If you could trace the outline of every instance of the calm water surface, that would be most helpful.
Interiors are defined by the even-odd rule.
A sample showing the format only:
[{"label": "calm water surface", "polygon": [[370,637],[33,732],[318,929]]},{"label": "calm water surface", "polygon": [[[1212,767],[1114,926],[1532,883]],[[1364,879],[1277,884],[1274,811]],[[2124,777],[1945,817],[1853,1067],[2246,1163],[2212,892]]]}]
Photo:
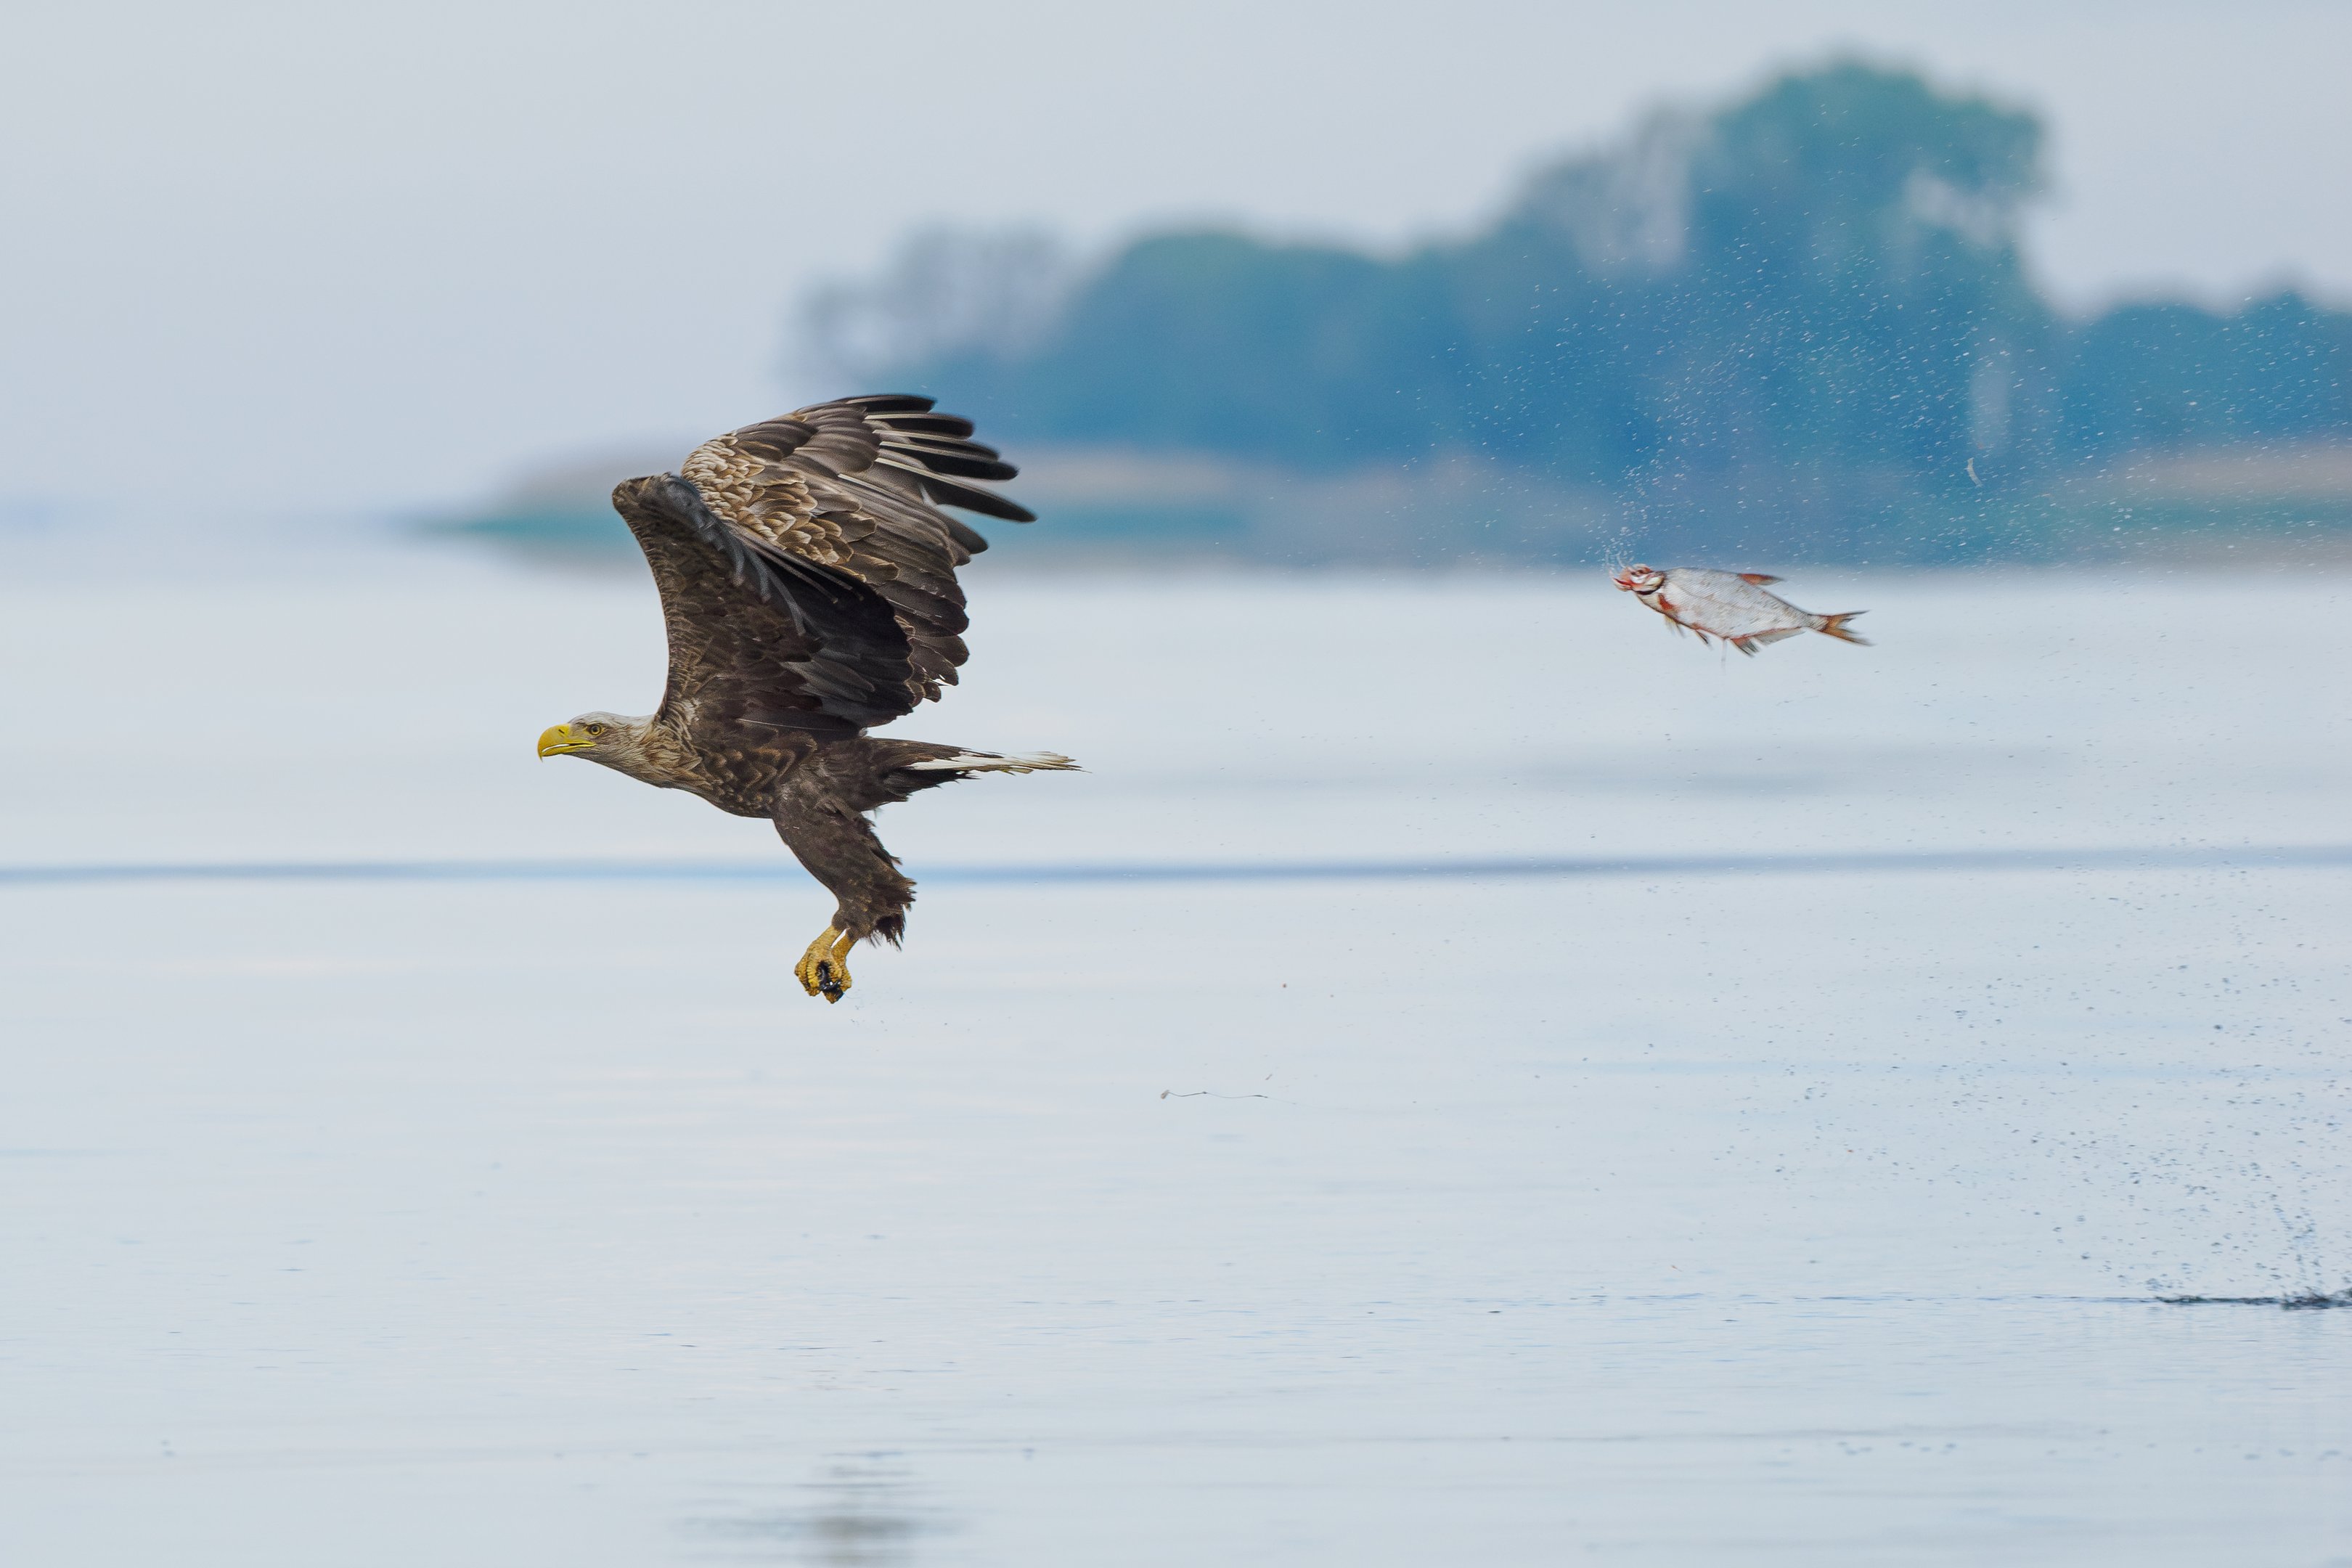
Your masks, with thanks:
[{"label": "calm water surface", "polygon": [[[1514,879],[929,884],[904,953],[867,953],[837,1009],[802,997],[788,965],[829,910],[813,885],[646,880],[1,885],[0,1553],[37,1564],[1270,1563],[2352,1563],[2352,1312],[2159,1305],[2159,1294],[2270,1295],[2352,1284],[2347,872],[2244,860]],[[1789,591],[1811,608],[1870,607],[1871,650],[1808,639],[1727,663],[1593,583],[977,579],[968,686],[902,728],[926,739],[1076,752],[1094,772],[971,784],[884,815],[913,873],[965,866],[2347,846],[2338,584],[2222,576],[1805,578]],[[55,574],[0,591],[0,679],[20,763],[0,777],[0,864],[480,859],[774,862],[773,837],[686,799],[529,752],[546,722],[658,696],[660,632],[646,589],[398,558],[366,572],[102,585]]]}]

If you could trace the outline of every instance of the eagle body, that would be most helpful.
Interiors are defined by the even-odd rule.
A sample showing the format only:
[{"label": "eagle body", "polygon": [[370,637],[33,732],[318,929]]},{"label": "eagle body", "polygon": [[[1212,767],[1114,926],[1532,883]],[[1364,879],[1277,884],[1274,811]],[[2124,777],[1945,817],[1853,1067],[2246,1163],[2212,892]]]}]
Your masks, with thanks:
[{"label": "eagle body", "polygon": [[660,594],[670,667],[660,710],[644,719],[592,711],[541,735],[541,755],[578,754],[657,787],[683,789],[735,816],[769,818],[802,865],[836,897],[835,919],[795,969],[809,992],[835,1001],[849,984],[845,952],[860,940],[900,941],[914,887],[877,837],[867,814],[921,790],[982,773],[1071,769],[1060,755],[1012,756],[866,733],[940,695],[967,658],[965,603],[955,572],[986,546],[985,539],[940,509],[949,505],[1020,522],[1033,520],[1025,510],[976,483],[1012,478],[1017,470],[971,437],[970,422],[933,411],[929,399],[885,394],[824,403],[717,437],[690,453],[677,472],[624,481],[613,502],[644,551]]}]

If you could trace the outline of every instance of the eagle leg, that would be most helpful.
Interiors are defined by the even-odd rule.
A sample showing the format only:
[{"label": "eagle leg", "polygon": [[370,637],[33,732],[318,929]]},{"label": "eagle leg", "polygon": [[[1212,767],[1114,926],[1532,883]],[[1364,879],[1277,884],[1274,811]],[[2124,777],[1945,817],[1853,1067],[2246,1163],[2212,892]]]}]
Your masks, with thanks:
[{"label": "eagle leg", "polygon": [[[828,928],[806,951],[793,972],[809,994],[836,1000],[850,985],[846,954],[854,943],[872,937],[896,943],[903,937],[905,911],[913,900],[914,886],[879,841],[865,813],[887,801],[901,800],[917,789],[959,776],[952,773],[908,773],[889,771],[907,743],[874,742],[861,738],[831,743],[787,774],[774,802],[773,821],[782,839],[799,861],[837,900]],[[953,748],[926,747],[924,754],[956,754]],[[898,778],[910,782],[895,789],[883,787]]]},{"label": "eagle leg", "polygon": [[845,960],[855,939],[851,933],[829,925],[808,947],[793,971],[810,996],[823,995],[829,1003],[837,1003],[853,984]]}]

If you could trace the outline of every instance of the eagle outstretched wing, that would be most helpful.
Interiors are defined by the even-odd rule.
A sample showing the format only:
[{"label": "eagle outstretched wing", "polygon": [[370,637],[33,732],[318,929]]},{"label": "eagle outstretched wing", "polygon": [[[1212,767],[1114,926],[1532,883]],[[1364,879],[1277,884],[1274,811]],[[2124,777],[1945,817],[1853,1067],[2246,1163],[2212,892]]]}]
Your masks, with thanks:
[{"label": "eagle outstretched wing", "polygon": [[667,626],[670,664],[661,715],[717,737],[746,724],[841,735],[888,721],[939,694],[966,658],[964,599],[954,572],[988,545],[981,535],[939,509],[945,504],[1020,522],[1034,520],[1029,511],[974,482],[1012,479],[1017,470],[972,439],[970,421],[934,412],[928,397],[870,395],[817,405],[714,438],[689,454],[679,473],[625,481],[613,499],[652,565]]}]

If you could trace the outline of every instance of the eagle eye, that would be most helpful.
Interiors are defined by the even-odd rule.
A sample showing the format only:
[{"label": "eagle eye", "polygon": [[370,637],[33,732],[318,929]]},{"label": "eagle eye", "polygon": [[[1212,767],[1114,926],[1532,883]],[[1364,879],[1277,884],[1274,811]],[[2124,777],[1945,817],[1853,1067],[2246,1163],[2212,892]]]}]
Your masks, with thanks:
[{"label": "eagle eye", "polygon": [[585,727],[587,733],[593,737],[603,734],[606,727],[600,723],[591,723]]}]

